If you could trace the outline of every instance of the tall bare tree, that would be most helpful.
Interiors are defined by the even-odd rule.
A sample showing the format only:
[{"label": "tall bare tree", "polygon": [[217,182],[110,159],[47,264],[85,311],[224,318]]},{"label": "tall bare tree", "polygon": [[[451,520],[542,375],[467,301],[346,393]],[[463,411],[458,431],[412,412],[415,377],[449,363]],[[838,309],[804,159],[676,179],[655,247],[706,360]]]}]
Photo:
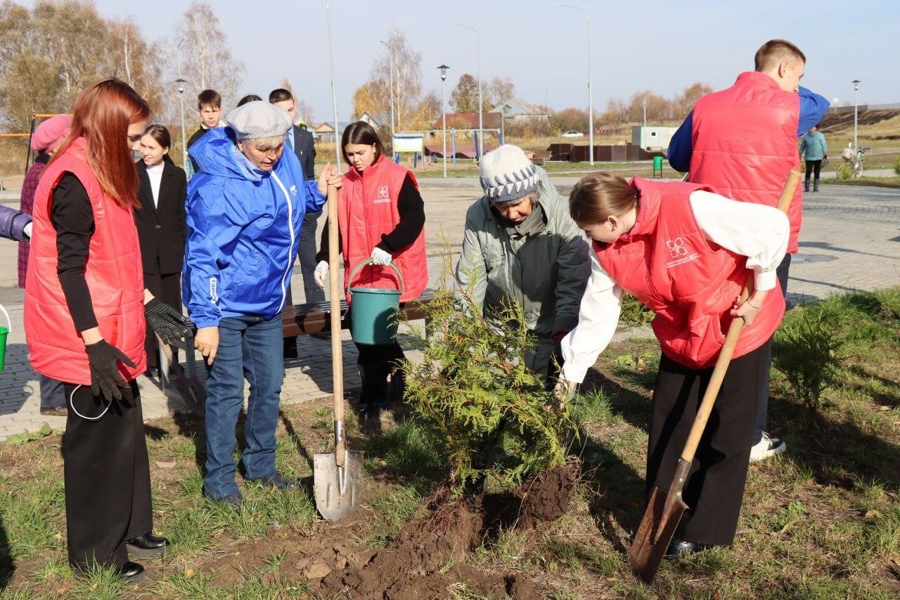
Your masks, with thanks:
[{"label": "tall bare tree", "polygon": [[376,57],[369,75],[369,79],[354,95],[354,110],[357,116],[367,110],[383,123],[383,132],[390,132],[391,92],[391,82],[393,82],[393,99],[395,126],[397,131],[429,128],[440,111],[440,103],[435,92],[424,93],[423,89],[421,69],[421,54],[410,47],[404,34],[394,26],[388,33],[384,41],[385,51]]},{"label": "tall bare tree", "polygon": [[185,96],[193,102],[199,92],[205,89],[214,89],[220,93],[226,101],[234,100],[245,69],[243,63],[232,55],[227,38],[222,29],[219,20],[210,4],[204,1],[195,1],[186,10],[181,21],[176,27],[173,44],[174,52],[169,68],[170,72],[187,79]]}]

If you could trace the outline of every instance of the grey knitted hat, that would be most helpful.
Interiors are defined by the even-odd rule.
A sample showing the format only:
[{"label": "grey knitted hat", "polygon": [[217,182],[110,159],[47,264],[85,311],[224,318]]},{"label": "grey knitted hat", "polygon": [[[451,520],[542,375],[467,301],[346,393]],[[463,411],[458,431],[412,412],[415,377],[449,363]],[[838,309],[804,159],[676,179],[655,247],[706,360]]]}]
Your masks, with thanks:
[{"label": "grey knitted hat", "polygon": [[534,192],[537,188],[538,181],[536,168],[519,147],[507,144],[483,155],[480,170],[480,182],[486,196],[495,204],[501,204],[517,200]]},{"label": "grey knitted hat", "polygon": [[254,139],[284,136],[289,130],[292,124],[290,115],[285,111],[265,101],[252,101],[232,110],[226,117],[228,124],[235,132],[237,139]]}]

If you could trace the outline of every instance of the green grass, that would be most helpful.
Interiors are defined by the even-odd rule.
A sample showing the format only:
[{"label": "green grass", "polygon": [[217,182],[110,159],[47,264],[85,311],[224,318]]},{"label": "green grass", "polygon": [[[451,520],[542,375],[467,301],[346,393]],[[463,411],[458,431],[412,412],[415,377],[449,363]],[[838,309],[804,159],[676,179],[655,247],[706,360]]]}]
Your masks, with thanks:
[{"label": "green grass", "polygon": [[[823,392],[828,402],[813,410],[805,406],[782,372],[773,372],[769,421],[774,432],[788,441],[788,453],[750,467],[735,545],[663,564],[652,587],[636,581],[625,556],[643,509],[646,428],[657,357],[654,340],[633,339],[613,345],[590,371],[571,409],[579,431],[569,449],[583,458],[583,484],[565,516],[533,532],[508,528],[467,555],[468,568],[534,579],[546,597],[563,600],[587,598],[642,599],[889,600],[900,594],[900,472],[900,289],[831,297],[820,305],[839,321],[842,359],[837,380]],[[302,562],[333,554],[336,548],[353,548],[360,559],[391,545],[408,524],[423,516],[447,472],[421,428],[409,419],[385,420],[381,433],[367,432],[353,421],[348,434],[352,447],[365,453],[366,492],[357,513],[348,522],[320,523],[308,488],[288,493],[241,482],[246,506],[236,511],[204,500],[197,460],[198,422],[179,418],[153,422],[164,434],[148,440],[151,458],[176,457],[174,469],[153,469],[155,531],[170,538],[173,547],[164,559],[145,561],[152,578],[133,591],[104,569],[76,578],[67,565],[59,435],[0,448],[0,517],[6,542],[0,545],[0,596],[17,600],[147,598],[170,600],[317,598],[317,582],[304,578]],[[301,448],[311,454],[330,444],[330,432],[314,428],[317,421],[328,417],[326,401],[316,406],[284,407],[285,419],[293,428],[278,431],[277,465],[292,476],[309,477],[311,468]],[[462,578],[446,591],[446,598],[484,598]],[[466,567],[455,559],[440,569],[445,576]],[[786,326],[803,318],[804,307],[787,312]]]}]

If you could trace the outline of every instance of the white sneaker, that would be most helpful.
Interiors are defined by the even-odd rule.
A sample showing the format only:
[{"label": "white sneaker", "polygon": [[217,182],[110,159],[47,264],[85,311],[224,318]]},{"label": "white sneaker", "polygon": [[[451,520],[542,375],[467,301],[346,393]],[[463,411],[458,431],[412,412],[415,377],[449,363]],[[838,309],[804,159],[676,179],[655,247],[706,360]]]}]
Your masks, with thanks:
[{"label": "white sneaker", "polygon": [[786,452],[786,444],[782,439],[775,437],[771,437],[767,432],[763,432],[760,442],[752,446],[749,460],[751,463],[761,461],[773,456]]}]

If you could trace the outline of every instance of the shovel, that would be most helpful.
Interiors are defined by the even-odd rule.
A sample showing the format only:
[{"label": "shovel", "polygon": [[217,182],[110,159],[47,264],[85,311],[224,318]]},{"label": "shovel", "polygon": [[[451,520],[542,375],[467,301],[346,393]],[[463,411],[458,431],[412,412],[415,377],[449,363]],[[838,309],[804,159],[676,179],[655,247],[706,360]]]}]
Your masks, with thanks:
[{"label": "shovel", "polygon": [[338,269],[338,237],[337,189],[333,186],[328,185],[328,203],[331,336],[334,401],[334,432],[335,448],[333,453],[318,453],[314,455],[314,496],[317,510],[326,521],[336,521],[353,513],[358,506],[362,490],[363,461],[359,453],[352,453],[347,450],[344,429],[343,365],[341,332],[340,279]]},{"label": "shovel", "polygon": [[[744,324],[744,319],[736,318],[731,321],[725,340],[678,463],[668,491],[658,487],[653,489],[650,499],[628,554],[629,562],[637,576],[647,583],[652,583],[661,562],[685,511],[688,507],[682,499],[682,492],[690,471],[697,448],[719,391]],[[799,171],[790,171],[776,208],[786,213],[801,177]],[[742,302],[748,296],[752,278],[745,287],[741,297]]]}]

